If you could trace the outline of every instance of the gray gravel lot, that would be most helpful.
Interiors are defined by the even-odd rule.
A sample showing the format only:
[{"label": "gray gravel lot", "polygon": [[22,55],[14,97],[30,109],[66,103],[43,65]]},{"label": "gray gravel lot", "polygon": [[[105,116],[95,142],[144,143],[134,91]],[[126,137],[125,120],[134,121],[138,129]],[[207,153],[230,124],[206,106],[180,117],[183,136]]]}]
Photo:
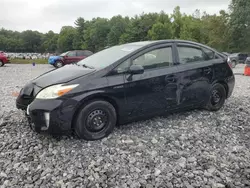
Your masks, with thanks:
[{"label": "gray gravel lot", "polygon": [[[134,123],[117,128],[109,137],[100,141],[88,142],[72,138],[54,139],[49,136],[38,135],[30,130],[22,113],[15,109],[15,98],[10,94],[14,91],[18,91],[26,82],[44,72],[52,68],[48,65],[37,65],[33,67],[29,65],[8,65],[0,69],[1,88],[0,93],[0,114],[4,114],[0,120],[0,187],[130,187],[184,187],[188,188],[197,187],[227,188],[232,187],[250,187],[250,86],[250,77],[236,75],[236,85],[233,95],[226,103],[223,109],[213,113],[205,111],[193,111],[171,115],[165,118],[156,118],[151,120]],[[238,66],[234,71],[238,73],[243,73],[243,66]]]}]

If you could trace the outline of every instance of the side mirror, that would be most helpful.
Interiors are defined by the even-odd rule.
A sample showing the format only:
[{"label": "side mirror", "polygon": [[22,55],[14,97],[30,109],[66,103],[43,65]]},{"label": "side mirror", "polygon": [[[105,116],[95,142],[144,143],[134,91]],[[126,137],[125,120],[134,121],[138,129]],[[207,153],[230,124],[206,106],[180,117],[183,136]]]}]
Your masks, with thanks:
[{"label": "side mirror", "polygon": [[139,65],[134,65],[130,66],[130,67],[128,71],[128,73],[133,74],[143,74],[144,73],[144,69],[143,66]]}]

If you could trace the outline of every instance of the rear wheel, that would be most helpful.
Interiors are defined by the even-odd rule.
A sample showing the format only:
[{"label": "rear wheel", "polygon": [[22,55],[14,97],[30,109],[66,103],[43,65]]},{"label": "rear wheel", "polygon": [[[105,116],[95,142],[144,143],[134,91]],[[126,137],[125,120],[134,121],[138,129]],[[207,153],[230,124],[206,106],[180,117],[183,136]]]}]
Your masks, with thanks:
[{"label": "rear wheel", "polygon": [[74,125],[74,130],[77,136],[82,139],[89,140],[98,140],[108,136],[113,130],[116,124],[117,117],[115,109],[112,104],[106,101],[100,100],[94,100],[83,106],[80,110],[76,118],[76,121]]},{"label": "rear wheel", "polygon": [[224,86],[220,84],[215,84],[212,88],[211,90],[210,97],[209,101],[206,106],[206,109],[210,111],[219,111],[217,110],[221,109],[225,102],[226,98],[226,91]]},{"label": "rear wheel", "polygon": [[60,68],[63,67],[63,63],[60,61],[56,61],[54,65],[56,68]]},{"label": "rear wheel", "polygon": [[0,67],[4,66],[4,64],[0,59]]}]

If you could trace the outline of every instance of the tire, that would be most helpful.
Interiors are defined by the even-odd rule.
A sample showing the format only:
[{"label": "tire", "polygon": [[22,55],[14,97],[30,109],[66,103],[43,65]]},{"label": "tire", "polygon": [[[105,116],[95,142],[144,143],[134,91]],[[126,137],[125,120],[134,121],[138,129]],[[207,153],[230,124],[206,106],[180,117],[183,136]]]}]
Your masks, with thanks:
[{"label": "tire", "polygon": [[56,68],[60,68],[64,66],[62,61],[56,61],[54,65]]},{"label": "tire", "polygon": [[109,102],[101,100],[93,100],[82,107],[78,113],[74,125],[74,131],[77,136],[81,139],[92,141],[95,140],[99,140],[103,138],[108,136],[113,130],[115,127],[117,120],[117,116],[115,108]]},{"label": "tire", "polygon": [[0,59],[0,67],[4,66],[4,64]]},{"label": "tire", "polygon": [[224,86],[220,84],[214,84],[212,88],[210,94],[210,98],[205,108],[210,111],[217,111],[221,109],[225,102],[226,98],[226,90]]},{"label": "tire", "polygon": [[233,69],[234,68],[235,68],[237,64],[236,61],[232,61],[231,65]]}]

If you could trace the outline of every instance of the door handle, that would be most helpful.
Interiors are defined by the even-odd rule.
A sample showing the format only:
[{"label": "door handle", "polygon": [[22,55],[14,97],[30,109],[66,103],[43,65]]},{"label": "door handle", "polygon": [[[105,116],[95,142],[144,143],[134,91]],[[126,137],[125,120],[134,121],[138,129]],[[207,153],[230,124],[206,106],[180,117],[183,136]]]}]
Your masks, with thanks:
[{"label": "door handle", "polygon": [[212,71],[212,69],[208,67],[206,68],[204,68],[204,72],[208,74]]}]

